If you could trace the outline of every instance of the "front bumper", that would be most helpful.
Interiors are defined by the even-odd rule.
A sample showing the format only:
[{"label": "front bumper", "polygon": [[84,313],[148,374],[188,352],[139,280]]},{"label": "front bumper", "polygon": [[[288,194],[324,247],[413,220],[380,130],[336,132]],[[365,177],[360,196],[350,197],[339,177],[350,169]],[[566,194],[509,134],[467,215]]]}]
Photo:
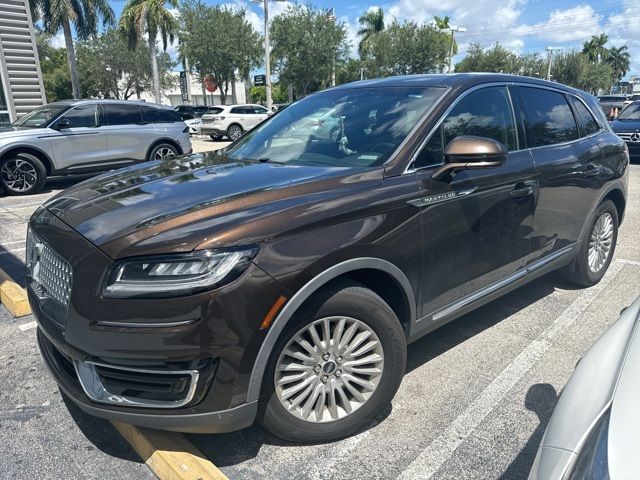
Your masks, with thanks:
[{"label": "front bumper", "polygon": [[[248,382],[265,333],[258,329],[262,320],[280,294],[280,289],[274,280],[255,265],[251,265],[239,279],[219,289],[194,295],[167,299],[109,299],[100,297],[102,277],[114,261],[48,211],[40,210],[30,220],[30,229],[73,268],[73,282],[67,307],[49,297],[32,277],[27,276],[27,290],[34,315],[39,325],[39,343],[45,362],[62,390],[85,411],[96,416],[155,428],[191,432],[225,432],[249,426],[255,418],[257,404],[247,402]],[[111,382],[105,392],[91,388],[91,381],[80,382],[78,366],[89,364],[107,371],[106,381]],[[151,402],[129,402],[143,397],[163,400],[162,406]],[[193,386],[192,396],[180,395]],[[189,378],[182,378],[185,372],[196,372]]]},{"label": "front bumper", "polygon": [[203,135],[209,135],[222,136],[226,135],[226,130],[221,129],[221,128],[206,126],[207,125],[202,125],[200,129],[200,133]]}]

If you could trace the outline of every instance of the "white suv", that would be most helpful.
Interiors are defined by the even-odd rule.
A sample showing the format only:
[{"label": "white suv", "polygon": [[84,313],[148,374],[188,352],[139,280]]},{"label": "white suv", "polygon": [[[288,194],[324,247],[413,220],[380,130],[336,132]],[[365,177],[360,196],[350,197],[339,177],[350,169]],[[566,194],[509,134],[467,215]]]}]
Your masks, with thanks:
[{"label": "white suv", "polygon": [[245,132],[251,129],[260,123],[273,113],[266,108],[260,105],[250,104],[242,105],[217,105],[213,107],[220,110],[215,113],[207,113],[201,117],[201,134],[208,135],[215,140],[219,140],[226,135],[230,140],[234,141],[241,137]]}]

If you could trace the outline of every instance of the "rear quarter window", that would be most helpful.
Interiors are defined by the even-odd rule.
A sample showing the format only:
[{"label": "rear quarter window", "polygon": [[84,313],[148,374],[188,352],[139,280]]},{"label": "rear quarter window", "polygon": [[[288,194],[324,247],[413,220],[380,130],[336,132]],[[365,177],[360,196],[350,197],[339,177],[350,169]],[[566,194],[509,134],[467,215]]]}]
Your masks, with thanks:
[{"label": "rear quarter window", "polygon": [[182,121],[181,117],[174,111],[166,109],[150,107],[142,107],[142,113],[144,122],[149,123],[171,123],[178,122]]}]

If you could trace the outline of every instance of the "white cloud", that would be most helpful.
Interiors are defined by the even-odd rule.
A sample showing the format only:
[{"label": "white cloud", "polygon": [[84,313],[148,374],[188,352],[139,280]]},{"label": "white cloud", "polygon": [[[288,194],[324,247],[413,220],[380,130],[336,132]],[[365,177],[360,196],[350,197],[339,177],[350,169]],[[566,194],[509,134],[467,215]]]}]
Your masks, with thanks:
[{"label": "white cloud", "polygon": [[61,31],[55,35],[51,37],[50,41],[50,45],[55,48],[61,48],[65,47],[64,33]]},{"label": "white cloud", "polygon": [[590,5],[585,4],[564,10],[555,10],[551,12],[547,21],[537,23],[529,25],[521,25],[514,30],[514,35],[521,35],[534,36],[552,41],[560,43],[573,42],[581,42],[603,31],[600,25],[601,17]]},{"label": "white cloud", "polygon": [[627,45],[631,58],[631,74],[636,75],[640,74],[640,38],[637,37],[640,30],[640,0],[627,0],[623,2],[623,8],[621,12],[609,16],[605,25],[604,31],[609,35],[610,45],[618,47],[623,45]]}]

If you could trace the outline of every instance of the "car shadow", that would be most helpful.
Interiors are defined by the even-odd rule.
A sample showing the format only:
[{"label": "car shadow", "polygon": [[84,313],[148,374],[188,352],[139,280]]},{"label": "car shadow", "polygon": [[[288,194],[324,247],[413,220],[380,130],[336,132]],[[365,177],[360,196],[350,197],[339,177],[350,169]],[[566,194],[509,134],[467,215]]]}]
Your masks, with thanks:
[{"label": "car shadow", "polygon": [[[408,346],[407,373],[423,365],[451,349],[499,323],[516,312],[536,302],[554,292],[556,288],[565,288],[565,284],[556,274],[549,274],[526,285],[446,325]],[[296,445],[276,438],[256,423],[250,427],[236,432],[213,435],[192,434],[187,435],[191,442],[209,459],[219,467],[233,466],[255,458],[264,445],[296,447]],[[532,435],[528,443],[509,468],[509,472],[521,472],[530,467],[535,457],[536,449],[555,403],[547,388],[533,385],[527,395],[526,407],[537,413],[540,419],[540,425]],[[382,414],[362,430],[369,430],[386,420],[392,410],[392,405],[388,405]],[[504,478],[524,478],[520,476]]]},{"label": "car shadow", "polygon": [[[104,172],[96,172],[96,173],[77,175],[60,176],[47,178],[47,180],[43,188],[36,194],[43,194],[50,193],[57,190],[63,190]],[[0,198],[9,196],[0,186]],[[27,195],[22,198],[28,199],[31,195]]]}]

